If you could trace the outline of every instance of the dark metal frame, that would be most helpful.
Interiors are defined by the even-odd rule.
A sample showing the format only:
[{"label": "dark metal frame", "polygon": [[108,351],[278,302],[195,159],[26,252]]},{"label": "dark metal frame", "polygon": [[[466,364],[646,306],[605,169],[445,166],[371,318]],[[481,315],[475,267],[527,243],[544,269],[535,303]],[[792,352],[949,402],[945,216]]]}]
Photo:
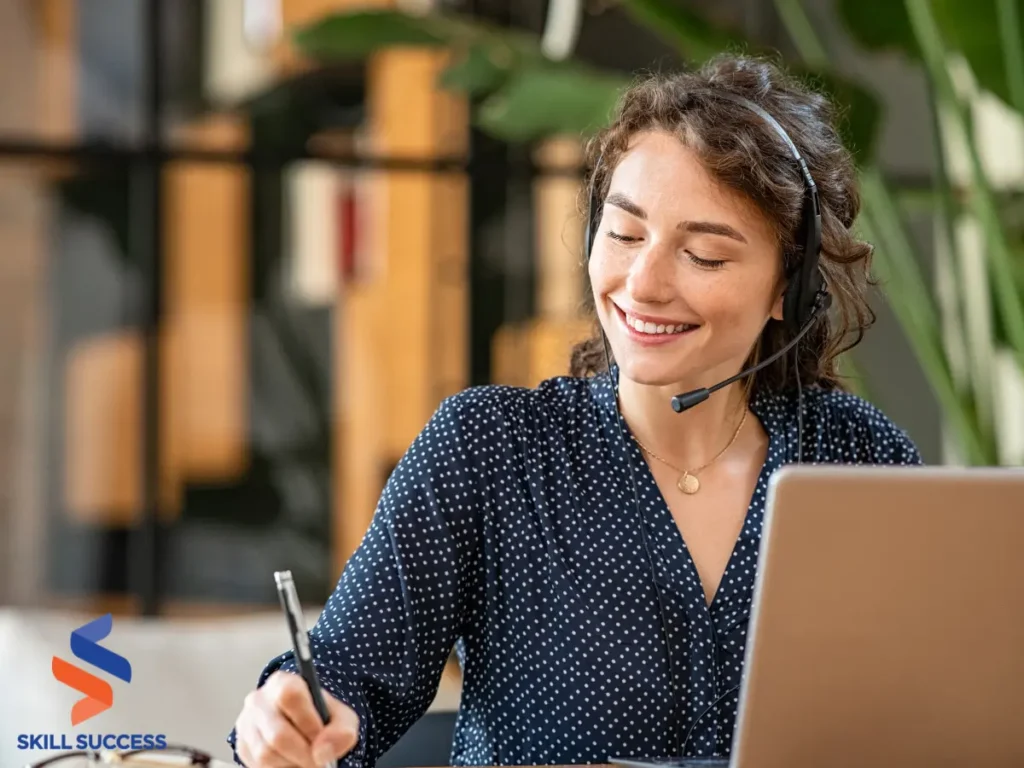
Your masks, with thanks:
[{"label": "dark metal frame", "polygon": [[[158,543],[160,444],[157,432],[159,420],[159,389],[156,383],[160,381],[158,334],[162,285],[163,237],[162,192],[161,177],[163,162],[158,156],[144,156],[131,166],[132,183],[139,185],[136,192],[143,201],[142,222],[134,221],[132,231],[134,242],[139,251],[146,294],[142,309],[142,330],[144,337],[143,393],[144,399],[143,515],[133,562],[144,615],[149,616],[158,614],[159,577],[161,560]],[[161,19],[159,0],[149,0],[145,12],[145,38],[147,53],[144,120],[144,136],[154,147],[161,144],[163,109],[163,37],[160,33]]]}]

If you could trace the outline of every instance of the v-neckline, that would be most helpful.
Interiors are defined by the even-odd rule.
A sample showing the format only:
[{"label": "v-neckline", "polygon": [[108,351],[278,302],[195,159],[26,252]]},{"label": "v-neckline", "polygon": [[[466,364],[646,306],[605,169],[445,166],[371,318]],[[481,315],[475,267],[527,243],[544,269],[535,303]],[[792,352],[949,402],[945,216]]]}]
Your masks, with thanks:
[{"label": "v-neckline", "polygon": [[670,508],[629,426],[618,407],[616,393],[617,366],[613,366],[613,372],[607,372],[613,417],[625,434],[631,463],[640,467],[636,473],[637,491],[642,510],[650,510],[643,518],[654,525],[656,534],[660,536],[664,533],[662,526],[669,526],[670,532],[666,536],[672,557],[681,557],[687,578],[697,585],[700,593],[699,601],[709,618],[716,612],[728,574],[737,563],[738,552],[751,522],[759,491],[766,491],[768,478],[774,469],[772,457],[781,455],[784,451],[785,436],[780,430],[771,428],[756,402],[750,402],[750,410],[769,438],[766,454],[746,508],[742,524],[734,541],[722,575],[710,602],[706,598],[703,584],[687,543],[673,516]]},{"label": "v-neckline", "polygon": [[703,582],[684,536],[673,516],[668,503],[663,494],[628,425],[620,415],[621,422],[629,438],[630,460],[639,464],[638,481],[640,495],[642,500],[654,501],[655,523],[659,526],[668,525],[674,535],[669,536],[672,542],[671,546],[675,554],[682,557],[687,574],[700,589],[701,603],[710,615],[719,603],[723,587],[732,568],[736,563],[739,549],[751,520],[758,493],[765,485],[772,470],[771,459],[781,444],[782,436],[765,428],[769,441],[764,461],[760,469],[744,514],[743,522],[734,540],[723,572],[710,602],[707,600]]}]

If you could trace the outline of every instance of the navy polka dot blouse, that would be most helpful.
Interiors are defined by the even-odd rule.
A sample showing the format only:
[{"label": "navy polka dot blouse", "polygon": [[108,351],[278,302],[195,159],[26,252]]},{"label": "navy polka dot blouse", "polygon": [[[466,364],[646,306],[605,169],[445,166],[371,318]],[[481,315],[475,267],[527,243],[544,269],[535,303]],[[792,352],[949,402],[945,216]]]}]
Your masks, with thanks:
[{"label": "navy polka dot blouse", "polygon": [[[445,399],[388,480],[366,537],[346,567],[310,638],[323,687],[358,712],[361,723],[359,743],[342,764],[369,767],[428,709],[453,646],[462,665],[464,681],[451,758],[452,765],[605,763],[610,757],[678,755],[686,731],[688,755],[729,755],[768,479],[774,470],[797,457],[797,398],[788,394],[758,396],[750,406],[770,437],[767,458],[722,582],[710,607],[686,547],[640,451],[616,409],[613,385],[608,373],[592,378],[555,377],[535,389],[477,386]],[[913,442],[877,409],[851,394],[804,390],[803,461],[842,463],[920,464]],[[650,561],[644,551],[618,421],[624,428],[636,477],[642,519],[667,621],[668,647],[661,622]],[[290,651],[269,663],[258,683],[276,669],[295,670]],[[683,710],[675,713],[673,685]]]}]

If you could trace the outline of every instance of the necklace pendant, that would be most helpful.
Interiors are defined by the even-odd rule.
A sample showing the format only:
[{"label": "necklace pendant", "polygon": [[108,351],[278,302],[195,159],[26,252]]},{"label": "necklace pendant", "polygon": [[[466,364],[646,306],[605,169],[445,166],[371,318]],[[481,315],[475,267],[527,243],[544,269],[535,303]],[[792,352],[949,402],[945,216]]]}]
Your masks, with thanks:
[{"label": "necklace pendant", "polygon": [[683,492],[689,495],[692,495],[698,492],[700,488],[700,483],[697,477],[685,471],[680,477],[677,483],[677,487]]}]

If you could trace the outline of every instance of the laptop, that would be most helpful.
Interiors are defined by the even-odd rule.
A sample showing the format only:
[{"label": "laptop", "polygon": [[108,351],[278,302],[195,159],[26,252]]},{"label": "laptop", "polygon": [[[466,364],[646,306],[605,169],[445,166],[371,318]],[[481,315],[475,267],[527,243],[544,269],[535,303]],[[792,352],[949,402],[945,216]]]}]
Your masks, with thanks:
[{"label": "laptop", "polygon": [[896,766],[903,768],[1024,766],[1024,469],[797,465],[781,468],[770,482],[731,758],[611,759],[616,764],[634,767],[773,768]]}]

